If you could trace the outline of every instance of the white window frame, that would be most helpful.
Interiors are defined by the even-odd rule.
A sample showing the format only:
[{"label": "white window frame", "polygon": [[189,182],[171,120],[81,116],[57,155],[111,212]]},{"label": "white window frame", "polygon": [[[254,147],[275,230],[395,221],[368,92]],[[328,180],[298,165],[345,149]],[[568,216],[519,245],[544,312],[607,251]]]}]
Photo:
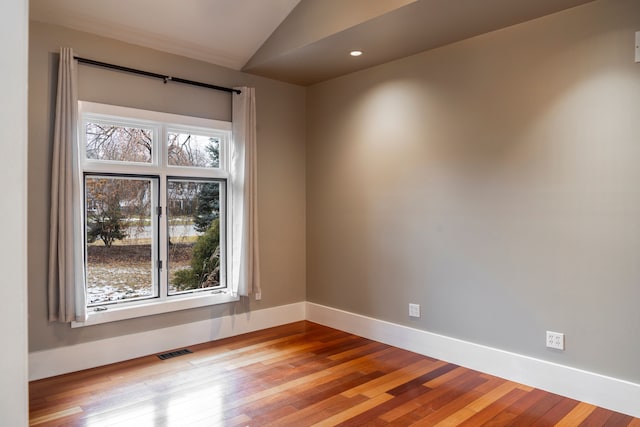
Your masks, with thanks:
[{"label": "white window frame", "polygon": [[[119,174],[126,175],[157,176],[162,191],[159,192],[159,204],[162,208],[158,226],[154,230],[156,240],[159,229],[167,230],[167,197],[166,186],[169,178],[186,179],[194,178],[223,180],[227,183],[221,187],[221,212],[225,212],[226,219],[221,223],[220,232],[221,249],[226,255],[221,270],[221,281],[226,281],[226,288],[214,290],[168,295],[167,245],[158,240],[159,250],[159,259],[163,265],[161,274],[154,273],[158,278],[158,297],[108,304],[98,307],[87,307],[88,319],[83,322],[72,322],[71,327],[79,327],[187,309],[237,301],[239,297],[232,294],[226,272],[230,271],[230,212],[231,184],[228,169],[230,162],[231,122],[185,116],[83,101],[78,102],[78,112],[79,164],[81,174]],[[152,129],[154,143],[151,163],[139,163],[86,159],[86,134],[83,125],[88,121],[96,121]],[[220,138],[220,164],[218,168],[207,168],[172,166],[168,164],[167,132],[183,132]],[[84,276],[84,260],[76,264],[82,269],[81,276]],[[84,224],[76,224],[84,235]],[[158,220],[158,216],[154,215],[154,222]],[[78,199],[84,201],[84,194]]]}]

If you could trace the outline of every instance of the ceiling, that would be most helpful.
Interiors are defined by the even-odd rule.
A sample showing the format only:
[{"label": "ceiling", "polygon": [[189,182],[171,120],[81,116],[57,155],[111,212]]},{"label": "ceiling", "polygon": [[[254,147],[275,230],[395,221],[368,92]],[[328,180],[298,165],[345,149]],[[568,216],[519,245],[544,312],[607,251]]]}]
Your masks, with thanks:
[{"label": "ceiling", "polygon": [[170,1],[148,0],[30,0],[30,19],[54,24],[196,59],[239,70],[253,55],[301,0],[190,0]]},{"label": "ceiling", "polygon": [[[31,20],[50,23],[192,58],[238,70],[303,85],[312,84],[362,69],[570,8],[594,0],[246,0],[183,0],[179,2],[159,2],[155,0],[111,0],[102,2],[81,0],[30,0]],[[365,53],[356,59],[347,55],[353,48]]]}]

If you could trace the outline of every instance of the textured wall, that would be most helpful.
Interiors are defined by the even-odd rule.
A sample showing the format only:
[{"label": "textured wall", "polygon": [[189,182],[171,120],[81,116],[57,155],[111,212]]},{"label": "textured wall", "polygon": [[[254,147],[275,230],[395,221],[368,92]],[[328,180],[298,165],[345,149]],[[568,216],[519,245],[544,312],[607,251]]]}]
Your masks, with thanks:
[{"label": "textured wall", "polygon": [[[263,295],[262,301],[250,303],[253,310],[305,300],[305,90],[300,87],[253,76],[197,61],[54,26],[31,22],[30,30],[29,101],[29,207],[28,223],[29,243],[29,335],[30,351],[40,350],[198,321],[207,318],[229,314],[232,309],[243,311],[246,307],[240,303],[188,310],[77,329],[61,324],[47,324],[46,279],[48,227],[49,181],[57,54],[60,46],[72,47],[78,56],[225,86],[251,86],[256,87],[258,128],[259,210]],[[230,94],[176,84],[163,85],[161,81],[80,65],[79,70],[79,98],[83,100],[230,121]]]},{"label": "textured wall", "polygon": [[[307,94],[307,296],[309,301],[478,343],[634,381],[640,382],[637,364],[640,287],[640,64],[633,63],[634,32],[640,30],[640,3],[636,0],[603,0],[313,86]],[[545,329],[566,333],[566,352],[551,351],[544,347]],[[422,304],[422,318],[412,321],[407,315],[409,301]]]}]

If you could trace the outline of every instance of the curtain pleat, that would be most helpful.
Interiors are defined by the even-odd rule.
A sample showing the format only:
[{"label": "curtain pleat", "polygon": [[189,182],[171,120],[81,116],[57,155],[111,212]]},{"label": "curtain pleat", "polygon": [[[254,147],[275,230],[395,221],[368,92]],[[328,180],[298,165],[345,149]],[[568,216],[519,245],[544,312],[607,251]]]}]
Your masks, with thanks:
[{"label": "curtain pleat", "polygon": [[259,266],[258,218],[257,205],[257,152],[255,88],[240,87],[241,94],[233,93],[232,126],[232,142],[230,172],[232,193],[231,198],[231,213],[230,217],[231,225],[231,288],[233,293],[242,296],[254,295],[256,299],[261,299],[260,271]]},{"label": "curtain pleat", "polygon": [[78,116],[76,62],[71,48],[61,48],[60,53],[54,130],[53,153],[51,168],[51,197],[48,284],[49,321],[68,322],[86,320],[85,290],[82,269],[77,263],[82,257],[82,243],[80,235],[81,209],[79,183],[77,136]]}]

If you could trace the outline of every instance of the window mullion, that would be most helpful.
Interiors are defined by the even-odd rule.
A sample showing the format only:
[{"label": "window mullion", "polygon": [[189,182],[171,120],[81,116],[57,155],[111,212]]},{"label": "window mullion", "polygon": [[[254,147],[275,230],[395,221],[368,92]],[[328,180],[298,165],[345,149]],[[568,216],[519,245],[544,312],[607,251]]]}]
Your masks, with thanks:
[{"label": "window mullion", "polygon": [[168,233],[169,226],[168,221],[167,196],[167,174],[166,170],[167,164],[167,127],[163,123],[158,129],[158,140],[157,138],[158,155],[156,159],[160,172],[160,197],[158,206],[161,210],[158,232],[159,234],[159,254],[162,264],[162,268],[159,272],[159,291],[161,300],[166,300],[168,296],[168,248],[169,244]]},{"label": "window mullion", "polygon": [[[161,234],[163,219],[163,212],[157,209],[161,206],[162,192],[162,180],[160,176],[155,180],[154,199],[153,215],[154,221],[153,233],[154,255],[156,258],[153,265],[154,271],[155,285],[156,296],[162,299],[162,278],[165,265],[162,251],[163,245],[163,239]],[[159,267],[162,263],[162,268]]]}]

